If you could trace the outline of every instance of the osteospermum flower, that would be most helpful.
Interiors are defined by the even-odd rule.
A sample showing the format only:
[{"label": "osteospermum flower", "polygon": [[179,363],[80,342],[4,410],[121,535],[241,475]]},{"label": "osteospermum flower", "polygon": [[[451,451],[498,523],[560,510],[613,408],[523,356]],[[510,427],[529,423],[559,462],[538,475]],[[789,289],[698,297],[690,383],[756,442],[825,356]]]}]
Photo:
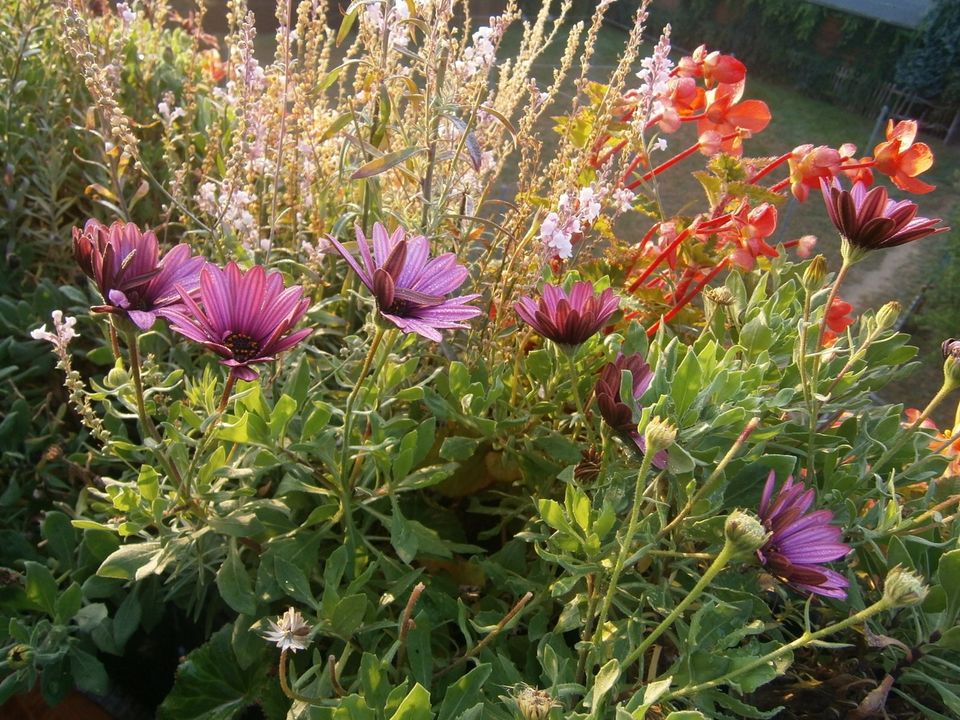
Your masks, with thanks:
[{"label": "osteospermum flower", "polygon": [[[646,453],[646,443],[644,438],[638,431],[631,406],[624,402],[621,395],[621,374],[623,370],[629,370],[632,378],[632,395],[635,400],[642,396],[653,380],[653,373],[643,357],[638,353],[626,356],[620,353],[615,360],[603,366],[596,384],[594,392],[603,420],[614,429],[630,438],[642,452]],[[654,455],[653,462],[659,468],[666,467],[668,456],[664,450]]]},{"label": "osteospermum flower", "polygon": [[107,312],[126,316],[142,330],[148,330],[159,316],[167,316],[171,310],[182,305],[178,286],[188,294],[195,293],[199,283],[199,272],[205,261],[202,257],[192,256],[189,246],[184,243],[177,245],[161,259],[155,233],[151,231],[142,232],[134,223],[115,222],[109,227],[94,219],[89,219],[82,230],[75,227],[73,233],[74,256],[83,272],[94,281],[105,303],[91,308],[95,312]]},{"label": "osteospermum flower", "polygon": [[304,619],[300,612],[291,607],[282,615],[278,617],[276,623],[268,619],[269,629],[262,634],[267,641],[275,643],[277,647],[284,651],[290,650],[294,652],[305,649],[309,646],[309,637],[311,629]]},{"label": "osteospermum flower", "polygon": [[575,282],[568,296],[561,286],[544,284],[541,300],[535,301],[527,296],[521,297],[514,307],[518,315],[540,335],[561,345],[577,346],[599,331],[618,308],[620,300],[609,287],[599,295],[595,294],[592,283],[588,281]]},{"label": "osteospermum flower", "polygon": [[461,286],[468,277],[468,270],[457,262],[453,252],[429,259],[429,242],[425,236],[408,237],[404,228],[398,227],[391,236],[380,222],[373,227],[373,256],[361,228],[356,228],[357,243],[363,263],[362,267],[343,245],[330,235],[329,240],[375,297],[380,314],[406,333],[416,333],[435,342],[443,340],[439,330],[467,327],[463,321],[479,315],[480,309],[466,304],[480,296],[472,294],[451,298],[445,297]]},{"label": "osteospermum flower", "polygon": [[250,365],[271,361],[281,352],[289,349],[310,334],[311,329],[291,330],[305,313],[310,301],[302,296],[302,287],[296,286],[284,289],[282,275],[278,272],[267,273],[259,264],[244,272],[232,261],[223,269],[208,263],[200,272],[200,303],[196,302],[187,290],[181,288],[182,307],[167,313],[173,330],[205,346],[222,357],[221,364],[228,366],[235,377],[245,380],[255,380],[259,374]]},{"label": "osteospermum flower", "polygon": [[859,182],[855,183],[850,191],[843,190],[838,180],[821,179],[822,193],[830,219],[841,234],[844,252],[852,261],[860,259],[867,251],[898,246],[949,230],[949,227],[937,226],[941,219],[930,219],[916,216],[918,205],[908,200],[895,201],[889,198],[885,188],[878,186],[868,191],[865,185]]},{"label": "osteospermum flower", "polygon": [[841,541],[842,529],[832,524],[833,513],[826,509],[808,512],[815,499],[815,491],[789,476],[774,497],[775,472],[771,470],[764,488],[758,514],[770,536],[757,553],[765,568],[772,574],[798,590],[838,599],[846,599],[847,578],[821,564],[844,557],[851,548]]}]

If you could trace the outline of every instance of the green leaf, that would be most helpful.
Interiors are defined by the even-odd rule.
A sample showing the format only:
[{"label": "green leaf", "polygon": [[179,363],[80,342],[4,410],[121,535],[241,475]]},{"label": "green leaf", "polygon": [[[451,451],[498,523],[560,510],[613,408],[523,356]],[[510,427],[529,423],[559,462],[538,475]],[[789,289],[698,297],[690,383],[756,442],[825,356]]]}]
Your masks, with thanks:
[{"label": "green leaf", "polygon": [[701,367],[695,352],[690,347],[674,374],[671,383],[671,393],[676,411],[677,418],[681,418],[699,394],[701,383]]},{"label": "green leaf", "polygon": [[69,517],[63,513],[56,510],[47,512],[42,525],[42,535],[47,543],[47,548],[52,556],[57,560],[61,568],[69,568],[72,564],[73,554],[77,540],[76,530],[73,526]]},{"label": "green leaf", "polygon": [[477,703],[480,698],[480,693],[484,683],[491,674],[492,668],[491,664],[481,664],[474,668],[448,687],[438,713],[438,720],[454,720],[471,707]]},{"label": "green leaf", "polygon": [[243,670],[238,663],[231,644],[232,625],[226,625],[216,632],[207,643],[191,652],[178,669],[173,688],[164,700],[157,713],[158,720],[231,720],[258,701],[267,690],[267,685],[277,681],[269,676],[267,664],[260,662],[253,663]]},{"label": "green leaf", "polygon": [[440,457],[447,460],[456,461],[463,461],[471,457],[480,443],[480,439],[463,437],[448,437],[444,439],[439,452]]},{"label": "green leaf", "polygon": [[278,554],[275,558],[275,579],[282,589],[291,597],[315,607],[316,603],[312,593],[308,579],[303,570]]},{"label": "green leaf", "polygon": [[377,714],[374,709],[371,709],[364,698],[359,695],[354,694],[343,698],[333,714],[334,720],[376,720]]},{"label": "green leaf", "polygon": [[425,148],[407,148],[402,150],[385,154],[366,163],[356,170],[351,176],[351,180],[357,180],[372,177],[380,174],[404,162],[415,155],[425,151]]},{"label": "green leaf", "polygon": [[382,710],[390,693],[393,688],[390,684],[387,670],[380,658],[368,652],[364,652],[361,658],[359,677],[364,696],[370,705],[376,710]]},{"label": "green leaf", "polygon": [[336,46],[339,47],[348,35],[360,11],[364,7],[364,3],[360,0],[355,0],[347,9],[345,13],[336,37]]},{"label": "green leaf", "polygon": [[52,617],[56,616],[56,607],[58,590],[56,581],[48,568],[38,562],[29,561],[25,562],[26,570],[26,579],[25,592],[29,601]]},{"label": "green leaf", "polygon": [[774,334],[768,324],[766,316],[762,311],[745,325],[740,332],[739,343],[745,348],[749,355],[754,356],[767,349],[772,345],[774,338]]},{"label": "green leaf", "polygon": [[331,623],[334,632],[344,640],[348,640],[362,623],[368,607],[368,600],[366,596],[361,594],[345,596],[337,604],[332,614]]},{"label": "green leaf", "polygon": [[114,639],[118,647],[123,647],[127,641],[139,626],[142,612],[141,606],[136,594],[131,592],[124,600],[118,609],[117,613],[113,621],[113,633]]},{"label": "green leaf", "polygon": [[235,546],[231,543],[228,553],[216,576],[216,584],[222,598],[227,605],[237,613],[254,616],[257,612],[257,606],[251,580]]},{"label": "green leaf", "polygon": [[70,652],[70,669],[78,689],[98,695],[106,694],[109,684],[108,675],[102,663],[94,656],[77,648],[72,648]]},{"label": "green leaf", "polygon": [[98,576],[124,580],[141,579],[153,573],[156,568],[156,564],[162,551],[159,541],[148,541],[120,547],[104,560],[97,572]]},{"label": "green leaf", "polygon": [[941,556],[938,568],[938,583],[944,588],[955,588],[947,593],[947,618],[951,626],[955,622],[960,611],[960,593],[955,590],[960,587],[960,549],[955,549]]},{"label": "green leaf", "polygon": [[430,720],[433,716],[430,707],[430,694],[420,683],[416,683],[406,696],[396,711],[389,720]]},{"label": "green leaf", "polygon": [[618,659],[611,659],[598,671],[595,677],[591,697],[591,707],[595,710],[601,705],[605,696],[612,690],[620,676],[620,667]]},{"label": "green leaf", "polygon": [[698,711],[690,710],[685,710],[683,711],[675,711],[670,713],[666,718],[666,720],[710,720],[704,714]]},{"label": "green leaf", "polygon": [[287,424],[297,410],[297,402],[290,395],[283,394],[276,403],[271,413],[268,426],[271,438],[276,441],[280,439],[283,435]]},{"label": "green leaf", "polygon": [[83,595],[80,585],[74,581],[64,592],[60,594],[55,603],[55,621],[59,624],[63,625],[70,621],[80,610],[82,605]]}]

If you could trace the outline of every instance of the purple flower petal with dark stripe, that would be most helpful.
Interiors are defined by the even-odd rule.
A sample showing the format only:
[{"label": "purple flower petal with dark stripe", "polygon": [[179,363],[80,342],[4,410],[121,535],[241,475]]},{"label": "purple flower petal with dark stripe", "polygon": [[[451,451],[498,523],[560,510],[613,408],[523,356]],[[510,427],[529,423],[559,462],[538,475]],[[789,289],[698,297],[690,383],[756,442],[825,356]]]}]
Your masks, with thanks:
[{"label": "purple flower petal with dark stripe", "polygon": [[575,282],[568,295],[561,286],[548,284],[544,285],[541,298],[538,302],[527,296],[522,296],[515,306],[516,313],[540,335],[561,345],[577,346],[599,331],[619,306],[619,299],[609,287],[599,295],[595,294],[592,283],[588,281]]},{"label": "purple flower petal with dark stripe", "polygon": [[376,299],[378,309],[381,315],[406,333],[416,333],[435,342],[443,340],[439,330],[469,327],[463,322],[479,315],[480,309],[466,304],[480,296],[473,294],[450,298],[445,296],[461,287],[468,277],[467,269],[458,263],[454,254],[450,253],[429,259],[429,241],[423,236],[408,237],[404,228],[398,227],[391,236],[380,222],[373,227],[373,254],[371,255],[367,239],[360,228],[355,228],[361,263],[336,239],[329,235],[329,240]]},{"label": "purple flower petal with dark stripe", "polygon": [[143,331],[151,328],[158,316],[165,316],[182,304],[178,286],[190,294],[195,294],[199,286],[199,272],[205,261],[201,256],[192,256],[189,246],[182,243],[173,248],[161,260],[155,232],[142,230],[133,223],[116,222],[108,227],[97,220],[89,219],[82,230],[75,227],[73,231],[74,256],[83,272],[95,282],[105,304],[93,307],[94,312],[108,312],[126,316]]},{"label": "purple flower petal with dark stripe", "polygon": [[250,365],[273,361],[277,354],[291,348],[311,333],[311,329],[292,330],[306,312],[310,300],[302,297],[302,287],[296,286],[284,289],[282,275],[278,272],[266,273],[262,266],[257,265],[243,273],[235,262],[231,262],[223,269],[208,263],[200,272],[199,303],[183,288],[180,293],[183,305],[168,312],[171,329],[203,345],[222,357],[221,364],[228,366],[237,378],[254,381],[259,374]]},{"label": "purple flower petal with dark stripe", "polygon": [[938,226],[941,220],[917,216],[918,205],[908,200],[896,201],[888,198],[887,190],[880,185],[868,190],[862,182],[856,182],[850,191],[844,190],[838,180],[821,178],[821,190],[829,217],[841,235],[856,251],[861,252],[902,245],[932,235],[948,231],[948,227]]},{"label": "purple flower petal with dark stripe", "polygon": [[775,473],[771,471],[764,487],[758,514],[770,536],[758,553],[760,560],[770,573],[800,591],[845,600],[848,582],[845,577],[821,564],[842,558],[850,552],[850,547],[842,542],[842,528],[832,524],[833,513],[826,509],[808,512],[815,499],[815,490],[789,477],[774,497]]},{"label": "purple flower petal with dark stripe", "polygon": [[[646,453],[646,443],[644,438],[638,431],[631,406],[624,402],[621,395],[621,375],[624,370],[630,371],[632,380],[632,394],[635,401],[645,392],[653,380],[653,373],[643,357],[638,352],[628,356],[619,353],[614,361],[603,366],[596,384],[594,393],[603,419],[607,424],[633,441],[642,452]],[[660,469],[666,468],[668,460],[668,452],[660,451],[653,457],[653,464]]]}]

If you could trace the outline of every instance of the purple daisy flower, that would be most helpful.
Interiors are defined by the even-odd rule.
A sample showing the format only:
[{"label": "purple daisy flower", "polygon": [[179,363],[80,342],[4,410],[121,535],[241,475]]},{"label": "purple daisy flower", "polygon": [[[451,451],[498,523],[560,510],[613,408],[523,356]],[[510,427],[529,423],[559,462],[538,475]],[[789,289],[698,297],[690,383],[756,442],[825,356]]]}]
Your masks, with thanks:
[{"label": "purple daisy flower", "polygon": [[769,572],[798,590],[838,599],[845,599],[848,582],[845,577],[821,564],[841,558],[849,553],[850,547],[841,541],[842,529],[832,523],[833,513],[826,509],[808,512],[815,499],[815,490],[789,477],[774,497],[775,473],[771,471],[764,487],[758,514],[770,536],[758,552],[760,560]]},{"label": "purple daisy flower", "polygon": [[599,295],[594,294],[593,284],[588,281],[575,282],[568,296],[561,286],[548,284],[544,285],[541,298],[538,302],[527,296],[521,297],[515,306],[516,313],[540,335],[561,345],[577,346],[599,331],[619,306],[619,299],[609,287]]},{"label": "purple daisy flower", "polygon": [[273,360],[277,354],[291,348],[312,332],[310,328],[291,332],[292,327],[302,318],[310,302],[302,296],[302,288],[296,285],[284,290],[282,275],[278,272],[266,273],[262,266],[256,265],[244,273],[232,260],[223,270],[208,262],[200,272],[199,305],[186,289],[181,289],[182,307],[168,313],[171,329],[205,346],[222,357],[221,364],[228,366],[235,377],[245,380],[255,380],[259,373],[249,366]]},{"label": "purple daisy flower", "polygon": [[380,314],[406,333],[416,333],[437,343],[443,340],[439,330],[468,327],[463,321],[480,315],[480,309],[466,304],[480,296],[473,294],[450,298],[445,297],[462,286],[468,276],[467,268],[457,263],[454,253],[448,253],[429,259],[429,241],[423,235],[408,237],[404,228],[398,227],[391,236],[381,223],[375,223],[373,230],[373,253],[371,257],[367,239],[358,225],[356,229],[357,244],[363,263],[363,267],[336,238],[329,236],[330,241],[365,285],[374,294]]},{"label": "purple daisy flower", "polygon": [[189,246],[181,242],[160,259],[157,238],[153,231],[142,232],[134,223],[115,222],[109,227],[94,219],[89,219],[83,229],[73,228],[74,257],[83,272],[95,282],[105,304],[92,307],[93,312],[108,312],[126,316],[141,330],[149,330],[159,316],[168,316],[171,310],[181,305],[181,296],[176,287],[182,287],[188,294],[195,293],[199,286],[199,272],[205,261],[201,256],[192,256]]},{"label": "purple daisy flower", "polygon": [[[642,452],[646,453],[646,443],[644,437],[638,431],[631,406],[623,401],[621,395],[621,374],[623,370],[629,370],[632,378],[632,394],[635,401],[649,388],[653,378],[653,373],[650,367],[638,352],[628,356],[619,353],[614,361],[603,366],[596,384],[594,393],[603,419],[611,427],[630,438]],[[666,467],[668,459],[667,451],[660,451],[653,457],[653,464],[661,469]]]},{"label": "purple daisy flower", "polygon": [[872,250],[898,246],[949,230],[946,226],[936,227],[941,220],[915,216],[919,206],[908,200],[896,201],[888,198],[887,190],[879,185],[868,191],[863,182],[856,182],[850,191],[843,190],[836,177],[830,182],[821,178],[821,189],[825,204],[831,220],[845,241],[859,254]]}]

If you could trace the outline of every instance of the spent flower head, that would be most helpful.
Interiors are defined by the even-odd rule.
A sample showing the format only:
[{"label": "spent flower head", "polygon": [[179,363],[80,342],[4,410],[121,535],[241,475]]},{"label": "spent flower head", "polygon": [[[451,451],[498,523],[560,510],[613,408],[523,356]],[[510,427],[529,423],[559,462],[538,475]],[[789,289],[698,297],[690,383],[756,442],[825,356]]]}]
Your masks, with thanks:
[{"label": "spent flower head", "polygon": [[850,547],[841,541],[842,529],[832,524],[833,513],[827,509],[808,512],[815,499],[815,491],[789,476],[774,497],[775,472],[771,470],[764,488],[758,514],[765,528],[770,534],[767,540],[757,552],[759,558],[769,572],[798,590],[838,599],[845,599],[848,580],[843,576],[821,564],[841,558],[850,552]]},{"label": "spent flower head", "polygon": [[184,305],[168,313],[171,329],[203,345],[222,357],[221,364],[228,366],[236,377],[245,380],[255,380],[259,373],[250,366],[274,360],[280,352],[290,349],[311,333],[311,329],[292,330],[309,307],[309,300],[302,297],[302,287],[296,286],[284,289],[282,275],[278,272],[267,273],[262,266],[257,265],[244,272],[233,261],[223,269],[208,263],[200,272],[200,295],[198,304],[186,289],[179,289]]},{"label": "spent flower head", "polygon": [[726,519],[724,527],[725,539],[740,553],[748,553],[756,551],[763,546],[769,537],[769,533],[759,519],[753,514],[743,510],[734,510]]},{"label": "spent flower head", "polygon": [[291,607],[283,615],[278,617],[276,622],[268,619],[269,629],[263,632],[263,637],[268,641],[274,643],[282,650],[295,652],[309,647],[310,626],[305,620],[300,612]]},{"label": "spent flower head", "polygon": [[667,449],[675,442],[678,428],[667,419],[662,419],[658,416],[654,416],[647,424],[644,430],[644,438],[648,449],[652,452],[657,453]]},{"label": "spent flower head", "polygon": [[929,587],[919,575],[898,565],[889,571],[884,583],[884,596],[893,608],[905,607],[922,603],[929,591]]},{"label": "spent flower head", "polygon": [[548,692],[524,684],[514,696],[517,707],[523,720],[544,720],[549,716],[551,709],[559,705]]},{"label": "spent flower head", "polygon": [[578,346],[599,331],[619,307],[619,298],[608,288],[598,295],[594,291],[593,284],[588,281],[575,282],[569,294],[560,285],[544,284],[541,298],[537,302],[528,296],[522,296],[514,307],[521,319],[542,336],[563,346]]},{"label": "spent flower head", "polygon": [[448,253],[429,259],[429,241],[422,235],[408,237],[404,228],[398,227],[391,236],[380,222],[373,227],[373,255],[360,226],[356,228],[357,242],[363,264],[358,263],[351,253],[333,236],[328,239],[375,298],[380,315],[407,333],[416,333],[437,343],[443,339],[440,330],[468,327],[464,321],[481,314],[479,308],[468,305],[479,294],[472,294],[449,298],[448,294],[460,288],[468,276],[467,268],[458,263],[454,253]]},{"label": "spent flower head", "polygon": [[199,272],[205,261],[202,257],[192,255],[188,245],[182,242],[160,259],[157,238],[153,231],[142,231],[133,223],[115,222],[109,227],[94,219],[89,219],[83,228],[73,228],[74,255],[82,271],[94,281],[105,303],[91,308],[96,312],[106,312],[127,316],[140,330],[148,330],[159,316],[169,317],[171,312],[182,305],[180,289],[189,294],[195,293],[199,283]]}]

